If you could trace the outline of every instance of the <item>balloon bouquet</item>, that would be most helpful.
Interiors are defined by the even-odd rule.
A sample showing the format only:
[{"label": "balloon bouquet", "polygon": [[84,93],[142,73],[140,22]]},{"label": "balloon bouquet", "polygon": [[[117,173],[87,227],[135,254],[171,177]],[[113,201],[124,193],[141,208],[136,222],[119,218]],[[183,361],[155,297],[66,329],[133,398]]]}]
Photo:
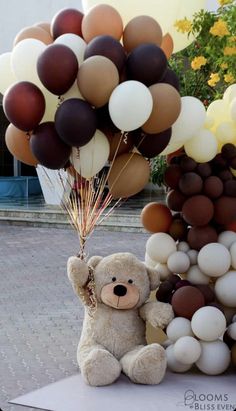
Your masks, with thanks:
[{"label": "balloon bouquet", "polygon": [[[81,255],[83,258],[85,242],[96,226],[111,212],[121,199],[131,196],[142,190],[149,180],[150,166],[147,158],[152,158],[163,151],[171,139],[171,126],[177,119],[181,110],[181,100],[178,90],[178,80],[174,72],[168,68],[168,59],[174,47],[170,37],[163,36],[161,27],[154,18],[145,15],[132,18],[125,27],[118,11],[110,5],[101,4],[94,7],[84,15],[76,9],[64,9],[55,16],[51,23],[40,23],[24,29],[15,37],[13,51],[0,56],[0,64],[1,90],[4,94],[3,105],[5,113],[11,123],[6,132],[6,144],[11,153],[22,162],[33,166],[42,165],[49,181],[48,169],[58,170],[59,179],[65,190],[62,204],[68,213],[72,224],[79,234]],[[61,176],[63,167],[67,172],[67,182]],[[172,12],[177,11],[177,2],[173,1]],[[68,181],[70,190],[65,189]],[[171,13],[167,18],[174,18]],[[104,213],[109,206],[108,213]]]}]

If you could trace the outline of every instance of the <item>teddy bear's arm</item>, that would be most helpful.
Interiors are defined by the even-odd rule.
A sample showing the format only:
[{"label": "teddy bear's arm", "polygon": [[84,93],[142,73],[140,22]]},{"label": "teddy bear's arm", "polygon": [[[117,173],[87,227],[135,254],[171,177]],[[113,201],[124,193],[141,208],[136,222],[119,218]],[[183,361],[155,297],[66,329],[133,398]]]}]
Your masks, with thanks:
[{"label": "teddy bear's arm", "polygon": [[86,263],[77,257],[73,256],[68,259],[67,266],[67,271],[68,277],[72,285],[75,292],[79,297],[81,294],[80,290],[84,287],[88,280],[89,276],[89,269]]},{"label": "teddy bear's arm", "polygon": [[153,327],[156,327],[165,328],[174,317],[174,314],[171,305],[167,303],[157,302],[148,302],[142,306],[139,311],[141,317],[144,321],[148,321]]}]

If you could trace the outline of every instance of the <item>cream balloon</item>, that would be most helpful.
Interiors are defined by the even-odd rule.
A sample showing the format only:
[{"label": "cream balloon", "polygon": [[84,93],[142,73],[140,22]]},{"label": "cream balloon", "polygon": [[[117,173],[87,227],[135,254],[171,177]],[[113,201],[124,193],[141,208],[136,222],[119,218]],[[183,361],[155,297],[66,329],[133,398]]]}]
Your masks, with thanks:
[{"label": "cream balloon", "polygon": [[11,68],[11,52],[7,52],[0,55],[0,93],[4,94],[7,89],[16,82],[17,82],[17,79],[14,74]]},{"label": "cream balloon", "polygon": [[77,58],[80,67],[84,59],[84,55],[87,44],[86,43],[82,38],[75,34],[70,33],[66,33],[58,37],[54,42],[54,44],[62,44],[68,47],[73,51]]},{"label": "cream balloon", "polygon": [[[161,26],[164,35],[165,34],[174,21],[179,8],[180,0],[166,0],[164,3],[163,0],[148,0],[144,1],[138,0],[106,0],[105,3],[109,5],[114,7],[120,14],[123,20],[124,24],[126,24],[133,18],[137,16],[144,15],[148,15],[156,19]],[[104,0],[82,0],[82,5],[85,12],[89,10],[92,7],[99,4],[104,4]]]},{"label": "cream balloon", "polygon": [[228,103],[224,100],[220,99],[213,101],[209,106],[207,110],[207,116],[209,116],[214,119],[214,127],[216,127],[221,123],[225,121],[229,121],[230,119]]},{"label": "cream balloon", "polygon": [[[194,14],[205,8],[206,4],[206,0],[196,0],[192,1],[186,0],[181,0],[180,5],[180,7],[175,20],[176,21],[186,18],[192,22]],[[174,42],[174,48],[173,53],[176,53],[182,50],[188,46],[195,40],[195,36],[192,34],[178,32],[174,24],[169,28],[169,33],[171,36]]]},{"label": "cream balloon", "polygon": [[[229,107],[231,119],[236,123],[236,97],[233,99],[232,100],[230,104],[230,107]],[[236,124],[235,125],[236,127]]]},{"label": "cream balloon", "polygon": [[131,131],[136,129],[142,126],[148,119],[152,111],[153,105],[153,99],[150,91],[145,85],[138,81],[130,80],[131,81],[126,81],[117,86],[112,93],[109,102],[109,110],[110,116],[113,122],[120,130],[125,131]]},{"label": "cream balloon", "polygon": [[219,142],[225,144],[230,143],[234,143],[236,140],[236,124],[235,124],[231,121],[226,121],[219,124],[216,129],[215,134]]},{"label": "cream balloon", "polygon": [[46,105],[45,112],[43,118],[41,122],[42,123],[49,121],[54,121],[56,111],[57,111],[59,100],[57,96],[51,93],[46,89],[43,87],[41,87],[41,91],[42,91],[45,98]]},{"label": "cream balloon", "polygon": [[235,97],[236,99],[236,83],[231,85],[230,85],[226,90],[223,96],[223,100],[227,103],[229,104]]},{"label": "cream balloon", "polygon": [[170,140],[169,145],[174,147],[175,149],[174,151],[178,149],[194,136],[203,126],[205,122],[206,118],[206,113],[205,108],[202,102],[196,98],[190,96],[186,96],[181,98],[181,110],[180,114],[178,118],[172,127],[172,135]]},{"label": "cream balloon", "polygon": [[84,97],[82,96],[78,87],[77,80],[76,80],[72,87],[62,96],[62,100],[65,101],[72,98],[78,98],[84,100]]},{"label": "cream balloon", "polygon": [[42,42],[38,40],[34,39],[27,39],[23,40],[15,46],[12,52],[11,59],[11,66],[14,73],[16,77],[19,81],[28,81],[33,83],[42,88],[42,84],[39,79],[37,71],[37,61],[42,52],[46,49],[46,45]]},{"label": "cream balloon", "polygon": [[190,141],[186,142],[184,147],[187,155],[192,158],[196,161],[200,163],[204,163],[212,160],[216,155],[218,150],[218,146],[217,141],[213,133],[208,130],[204,129],[201,129]]},{"label": "cream balloon", "polygon": [[98,129],[95,134],[89,143],[79,149],[79,156],[78,153],[78,149],[73,147],[72,152],[71,162],[78,173],[83,177],[88,179],[96,175],[105,165],[108,159],[110,150],[110,146],[108,140],[104,134]]}]

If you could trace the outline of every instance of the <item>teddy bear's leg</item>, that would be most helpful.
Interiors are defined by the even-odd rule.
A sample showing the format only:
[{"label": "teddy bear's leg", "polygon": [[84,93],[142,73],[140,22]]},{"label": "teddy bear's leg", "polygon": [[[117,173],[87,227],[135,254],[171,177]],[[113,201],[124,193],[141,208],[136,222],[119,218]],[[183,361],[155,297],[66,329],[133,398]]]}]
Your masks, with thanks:
[{"label": "teddy bear's leg", "polygon": [[158,344],[154,343],[146,346],[139,346],[124,355],[121,360],[121,364],[123,371],[134,383],[155,385],[161,382],[165,374],[167,362],[164,348]]},{"label": "teddy bear's leg", "polygon": [[84,351],[82,355],[78,352],[78,362],[80,367],[81,373],[86,383],[92,386],[102,386],[111,384],[120,376],[121,370],[121,366],[118,360],[108,351],[102,346],[98,345],[94,345],[89,348],[86,352]]}]

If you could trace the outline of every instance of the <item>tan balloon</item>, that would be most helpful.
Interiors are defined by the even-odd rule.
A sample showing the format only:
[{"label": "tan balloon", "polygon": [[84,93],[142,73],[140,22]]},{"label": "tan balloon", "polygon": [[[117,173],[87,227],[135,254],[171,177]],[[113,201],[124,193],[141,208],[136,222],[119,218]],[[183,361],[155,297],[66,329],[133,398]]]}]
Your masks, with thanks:
[{"label": "tan balloon", "polygon": [[53,43],[53,39],[51,35],[41,27],[31,26],[33,27],[26,27],[21,30],[16,36],[13,43],[13,47],[21,41],[27,39],[32,38],[30,39],[35,39],[39,40],[45,44],[48,45],[52,43]]},{"label": "tan balloon", "polygon": [[117,133],[106,133],[106,135],[110,144],[110,150],[109,161],[113,161],[114,159],[120,155],[131,151],[131,150],[134,146],[132,139],[129,133],[127,136],[123,136],[120,132]]},{"label": "tan balloon", "polygon": [[109,189],[114,199],[122,198],[126,198],[134,195],[142,190],[149,181],[150,173],[150,169],[149,164],[146,159],[142,156],[138,154],[130,153],[126,153],[119,156],[114,162],[109,175],[108,182]]},{"label": "tan balloon", "polygon": [[51,36],[51,24],[48,22],[39,22],[33,25],[36,27],[39,27],[43,29],[49,33]]},{"label": "tan balloon", "polygon": [[101,35],[109,35],[115,38],[115,39],[120,40],[123,32],[123,23],[120,15],[117,10],[113,7],[109,5],[105,4],[100,4],[92,7],[84,17],[82,21],[82,32],[84,40],[88,43],[95,37]]},{"label": "tan balloon", "polygon": [[116,88],[119,83],[119,74],[117,69],[115,65],[112,61],[105,57],[101,56],[92,56],[84,61],[80,67],[78,75],[78,86],[81,93],[85,99],[95,107],[101,107],[108,102],[113,90]]},{"label": "tan balloon", "polygon": [[176,89],[172,86],[168,84],[164,83],[153,84],[149,89],[153,98],[153,107],[152,112],[149,118],[142,128],[146,133],[151,134],[159,133],[171,127],[171,126],[177,119],[180,113],[181,109],[181,98],[179,94]]},{"label": "tan balloon", "polygon": [[134,48],[142,44],[150,43],[155,45],[160,46],[162,42],[162,30],[160,26],[156,20],[149,16],[144,15],[133,18],[127,25],[124,30],[123,37],[123,43],[125,48],[127,52],[131,52]]},{"label": "tan balloon", "polygon": [[7,129],[6,132],[5,137],[6,145],[11,154],[17,159],[22,162],[28,165],[35,166],[39,163],[38,162],[37,160],[31,152],[29,142],[30,142],[29,137],[26,133],[16,128],[14,125],[10,124]]},{"label": "tan balloon", "polygon": [[168,33],[162,38],[161,48],[164,52],[168,60],[170,58],[173,52],[174,47],[174,43],[172,38],[170,34]]}]

